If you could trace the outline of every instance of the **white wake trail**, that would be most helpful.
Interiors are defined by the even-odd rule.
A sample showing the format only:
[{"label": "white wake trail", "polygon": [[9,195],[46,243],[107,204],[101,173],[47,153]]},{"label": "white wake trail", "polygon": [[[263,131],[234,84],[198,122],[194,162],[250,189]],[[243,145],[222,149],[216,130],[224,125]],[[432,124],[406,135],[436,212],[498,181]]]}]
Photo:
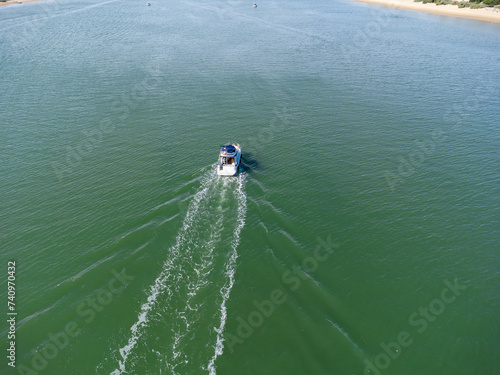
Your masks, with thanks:
[{"label": "white wake trail", "polygon": [[[193,359],[189,349],[189,340],[198,335],[199,319],[204,315],[197,310],[204,305],[198,303],[199,298],[203,299],[207,292],[204,288],[211,284],[208,276],[217,268],[216,257],[224,257],[223,269],[226,279],[219,284],[220,304],[218,308],[221,321],[212,323],[216,334],[214,353],[207,366],[199,366],[213,375],[217,374],[215,364],[217,357],[223,353],[224,332],[227,315],[226,304],[234,284],[238,247],[242,228],[244,227],[247,207],[244,189],[245,175],[241,174],[236,179],[220,179],[211,168],[203,178],[199,191],[194,195],[181,228],[177,235],[175,243],[169,250],[168,256],[159,275],[149,288],[147,300],[142,304],[136,321],[130,329],[130,335],[126,345],[119,349],[120,357],[118,367],[110,375],[126,374],[135,363],[129,363],[132,352],[148,338],[148,330],[165,301],[177,301],[171,305],[184,308],[164,310],[164,314],[172,318],[172,339],[170,359],[163,364],[174,375],[178,373],[178,366],[183,367]],[[226,234],[231,234],[230,244],[224,245],[222,234],[224,228],[228,228],[224,221],[234,214],[230,231]],[[226,197],[228,193],[235,198],[236,211],[222,208],[228,201]],[[227,249],[227,253],[216,251],[223,248]],[[197,297],[201,290],[203,296]],[[214,210],[214,204],[219,206]],[[207,360],[211,356],[207,353]]]},{"label": "white wake trail", "polygon": [[211,170],[209,177],[202,182],[202,189],[196,193],[190,205],[181,229],[176,239],[176,243],[172,248],[170,252],[170,258],[164,263],[162,271],[150,288],[150,293],[145,303],[141,306],[141,310],[138,315],[138,319],[130,329],[131,335],[127,344],[119,350],[122,360],[119,361],[119,368],[114,370],[110,375],[118,375],[123,374],[126,370],[125,366],[129,355],[136,345],[148,321],[148,314],[152,309],[156,302],[159,295],[166,291],[171,292],[169,287],[166,282],[174,265],[180,254],[179,250],[186,234],[191,226],[197,214],[202,200],[206,195],[211,183],[217,178]]},{"label": "white wake trail", "polygon": [[227,310],[226,303],[230,296],[231,290],[234,284],[237,256],[238,258],[237,248],[239,244],[241,230],[242,230],[245,224],[245,220],[247,207],[246,202],[246,195],[243,188],[246,175],[239,174],[238,179],[238,185],[237,194],[238,206],[237,227],[236,227],[231,245],[232,249],[231,255],[226,266],[226,273],[228,280],[226,284],[221,288],[220,293],[222,297],[222,301],[220,307],[221,318],[219,327],[214,329],[217,333],[217,337],[214,354],[207,367],[210,375],[216,375],[216,369],[215,362],[218,356],[223,354],[224,331],[227,317]]}]

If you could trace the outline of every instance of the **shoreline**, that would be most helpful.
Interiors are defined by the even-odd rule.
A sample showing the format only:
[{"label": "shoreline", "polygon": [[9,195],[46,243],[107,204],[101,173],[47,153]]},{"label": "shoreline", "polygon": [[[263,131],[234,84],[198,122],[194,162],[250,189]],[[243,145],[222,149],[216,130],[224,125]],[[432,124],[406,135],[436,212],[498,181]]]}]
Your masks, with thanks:
[{"label": "shoreline", "polygon": [[[496,23],[500,23],[500,9],[491,7],[477,9],[465,8],[459,8],[458,6],[449,4],[445,5],[437,5],[434,3],[429,3],[415,2],[412,0],[355,0],[355,1],[372,4],[386,6],[403,9],[413,10],[436,14],[484,21]],[[5,2],[0,2],[0,6],[18,4],[18,0],[9,0]],[[40,0],[24,0],[21,2],[29,2],[38,1]]]},{"label": "shoreline", "polygon": [[462,8],[458,8],[458,6],[449,4],[445,5],[437,5],[433,3],[427,3],[427,4],[416,2],[412,0],[355,0],[355,1],[379,5],[418,11],[443,15],[491,22],[500,23],[500,11],[496,8],[484,8],[478,9]]},{"label": "shoreline", "polygon": [[[9,5],[17,4],[17,0],[9,0],[5,2],[0,2],[0,6]],[[23,3],[28,2],[38,1],[40,0],[22,0]],[[18,4],[21,5],[23,4]]]}]

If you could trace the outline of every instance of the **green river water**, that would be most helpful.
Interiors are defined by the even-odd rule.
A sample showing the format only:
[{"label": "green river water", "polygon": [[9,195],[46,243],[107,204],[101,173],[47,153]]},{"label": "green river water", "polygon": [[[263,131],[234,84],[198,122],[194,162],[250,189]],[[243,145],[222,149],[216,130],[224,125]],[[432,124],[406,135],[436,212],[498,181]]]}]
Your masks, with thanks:
[{"label": "green river water", "polygon": [[[303,374],[500,375],[500,131],[500,25],[370,5],[344,0],[266,0],[253,9],[251,2],[235,0],[196,1],[192,0],[144,1],[49,0],[1,7],[0,132],[0,300],[1,374],[52,375],[126,374],[295,375]],[[219,145],[238,141],[243,151],[243,168],[236,178],[218,178],[215,173]],[[15,308],[8,311],[8,262],[15,262]],[[9,358],[11,341],[15,341],[15,368]],[[15,339],[9,339],[11,317],[15,316]]]}]

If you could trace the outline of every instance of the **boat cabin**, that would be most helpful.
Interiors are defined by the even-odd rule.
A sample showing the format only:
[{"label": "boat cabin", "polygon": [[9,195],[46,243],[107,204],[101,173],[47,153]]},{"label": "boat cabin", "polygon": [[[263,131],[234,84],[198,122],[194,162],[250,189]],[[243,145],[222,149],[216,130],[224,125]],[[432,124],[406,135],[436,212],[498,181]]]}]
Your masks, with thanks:
[{"label": "boat cabin", "polygon": [[222,145],[217,163],[217,171],[218,175],[229,176],[234,176],[238,172],[241,156],[241,150],[238,144],[235,145],[231,144]]},{"label": "boat cabin", "polygon": [[222,165],[230,164],[228,165],[230,165],[234,163],[234,157],[221,157],[220,162],[221,160]]},{"label": "boat cabin", "polygon": [[230,165],[234,164],[235,161],[236,149],[233,145],[223,145],[225,146],[221,146],[220,157],[220,163],[223,165]]}]

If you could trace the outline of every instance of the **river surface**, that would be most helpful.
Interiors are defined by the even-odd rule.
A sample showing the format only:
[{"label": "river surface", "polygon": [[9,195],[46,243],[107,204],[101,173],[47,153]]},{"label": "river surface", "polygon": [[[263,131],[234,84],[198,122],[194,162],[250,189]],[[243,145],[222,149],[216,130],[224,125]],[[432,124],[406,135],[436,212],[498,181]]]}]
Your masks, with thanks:
[{"label": "river surface", "polygon": [[[235,0],[196,1],[192,0],[146,1],[49,0],[1,7],[0,134],[0,234],[1,374],[52,375],[128,374],[297,375],[309,374],[500,375],[500,130],[500,25],[346,1],[266,0],[253,9],[251,2]],[[243,149],[243,167],[237,178],[218,178],[214,172],[220,144],[237,141]],[[7,269],[9,261],[15,262],[15,369],[9,365]]]}]

